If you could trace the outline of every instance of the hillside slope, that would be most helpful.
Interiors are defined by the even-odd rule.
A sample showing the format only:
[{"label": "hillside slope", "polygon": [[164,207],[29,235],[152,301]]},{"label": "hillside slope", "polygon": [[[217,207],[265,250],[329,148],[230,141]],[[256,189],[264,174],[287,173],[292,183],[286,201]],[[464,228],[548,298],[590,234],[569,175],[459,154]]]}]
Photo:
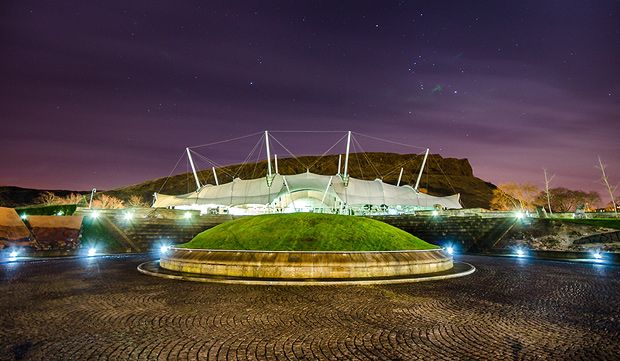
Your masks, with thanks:
[{"label": "hillside slope", "polygon": [[[463,205],[468,208],[488,208],[495,186],[474,176],[472,168],[467,159],[444,158],[439,155],[433,154],[429,156],[419,187],[426,189],[431,195],[448,195],[460,192]],[[424,156],[412,154],[375,153],[354,153],[350,155],[349,172],[352,177],[370,180],[381,178],[385,183],[396,184],[401,167],[405,168],[401,184],[414,185]],[[150,201],[154,192],[160,192],[166,194],[183,194],[195,190],[195,183],[191,173],[183,173],[167,178],[160,178],[106,192],[108,194],[125,199],[134,194],[139,194]],[[337,174],[338,155],[329,155],[324,157],[308,156],[279,159],[279,173],[285,175],[308,171],[319,174]],[[257,163],[239,164],[216,169],[220,183],[230,182],[235,177],[249,179],[266,176],[267,170],[267,161],[261,161]],[[216,184],[211,169],[199,171],[199,177],[202,183]]]},{"label": "hillside slope", "polygon": [[44,193],[49,192],[60,198],[68,195],[72,193],[89,194],[90,191],[53,190],[37,189],[25,188],[13,186],[0,186],[0,206],[7,207],[15,207],[30,206],[36,204],[40,204],[39,199]]}]

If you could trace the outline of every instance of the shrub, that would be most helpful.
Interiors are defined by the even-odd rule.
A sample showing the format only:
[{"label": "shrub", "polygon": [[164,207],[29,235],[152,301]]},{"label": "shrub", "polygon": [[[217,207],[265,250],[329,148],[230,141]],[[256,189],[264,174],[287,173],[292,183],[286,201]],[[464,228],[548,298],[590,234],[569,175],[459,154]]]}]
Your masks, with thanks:
[{"label": "shrub", "polygon": [[102,208],[117,209],[124,208],[123,201],[118,198],[104,194],[99,194],[96,199],[93,200],[92,204],[92,208]]},{"label": "shrub", "polygon": [[143,208],[150,207],[150,204],[144,200],[144,198],[138,195],[131,195],[128,201],[128,202],[131,207],[135,207],[137,208],[141,207]]}]

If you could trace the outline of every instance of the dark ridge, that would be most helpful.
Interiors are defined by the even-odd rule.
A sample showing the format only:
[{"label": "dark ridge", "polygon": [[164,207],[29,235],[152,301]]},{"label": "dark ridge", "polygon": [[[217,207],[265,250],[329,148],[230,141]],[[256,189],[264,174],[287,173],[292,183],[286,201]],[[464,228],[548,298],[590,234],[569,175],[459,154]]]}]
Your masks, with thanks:
[{"label": "dark ridge", "polygon": [[[472,168],[468,159],[444,158],[437,154],[430,154],[420,184],[421,189],[432,195],[444,196],[460,192],[463,205],[467,208],[488,208],[492,195],[492,191],[496,186],[474,176]],[[351,153],[349,163],[349,172],[352,177],[369,180],[380,178],[385,182],[391,184],[397,184],[400,167],[405,168],[401,184],[415,185],[423,157],[422,155],[371,152],[373,153]],[[154,191],[166,194],[181,194],[195,191],[195,183],[191,173],[183,173],[166,178],[160,178],[100,193],[105,193],[126,200],[133,194],[141,196],[151,202]],[[315,156],[303,156],[296,158],[282,158],[278,160],[280,173],[286,175],[309,171],[318,174],[337,174],[338,155],[328,155],[323,157]],[[91,191],[49,190],[30,189],[11,186],[0,186],[0,206],[11,207],[19,207],[37,204],[40,196],[45,192],[52,192],[58,197],[63,197],[71,193],[87,194]],[[256,163],[237,164],[216,169],[220,183],[231,182],[234,176],[244,179],[263,177],[267,174],[267,160]],[[198,171],[202,183],[215,184],[211,169]]]}]

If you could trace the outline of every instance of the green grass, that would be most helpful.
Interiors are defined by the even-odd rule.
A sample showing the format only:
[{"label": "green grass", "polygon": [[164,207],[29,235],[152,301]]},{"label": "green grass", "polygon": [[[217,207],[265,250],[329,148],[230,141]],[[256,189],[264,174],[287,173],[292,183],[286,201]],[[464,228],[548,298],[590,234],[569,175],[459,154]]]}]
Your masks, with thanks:
[{"label": "green grass", "polygon": [[616,229],[620,229],[620,219],[607,218],[595,219],[572,219],[566,218],[568,219],[560,219],[563,221],[580,224],[599,227],[611,228]]},{"label": "green grass", "polygon": [[57,215],[60,211],[64,215],[72,215],[76,212],[77,205],[54,205],[42,206],[38,206],[24,207],[15,208],[16,212],[21,215],[23,214],[30,215]]},{"label": "green grass", "polygon": [[81,242],[84,247],[96,246],[101,252],[114,253],[121,253],[126,251],[125,247],[123,247],[123,243],[107,230],[100,221],[91,217],[84,217],[82,225],[82,235]]},{"label": "green grass", "polygon": [[195,238],[179,247],[201,249],[262,250],[285,251],[376,251],[399,250],[416,250],[435,249],[439,248],[395,227],[373,219],[351,216],[305,213],[267,215],[243,217],[230,222],[226,222],[199,234]]}]

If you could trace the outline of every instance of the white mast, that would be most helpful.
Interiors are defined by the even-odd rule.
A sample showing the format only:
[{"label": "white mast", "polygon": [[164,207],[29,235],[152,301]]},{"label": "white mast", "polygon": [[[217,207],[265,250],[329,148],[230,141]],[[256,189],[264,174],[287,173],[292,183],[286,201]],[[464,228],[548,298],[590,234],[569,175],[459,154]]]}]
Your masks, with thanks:
[{"label": "white mast", "polygon": [[397,185],[398,186],[400,186],[401,181],[403,173],[404,168],[401,167],[400,173],[398,178]]},{"label": "white mast", "polygon": [[216,167],[212,167],[212,171],[213,171],[214,178],[216,185],[219,185],[219,183],[215,168]]},{"label": "white mast", "polygon": [[192,170],[196,184],[197,188],[197,192],[200,189],[201,185],[198,178],[195,167],[190,150],[191,149],[187,148],[186,149],[188,157]]},{"label": "white mast", "polygon": [[268,131],[265,131],[265,140],[267,156],[268,166],[268,182],[270,182],[272,177],[271,159],[269,142],[269,138]]},{"label": "white mast", "polygon": [[287,190],[289,196],[291,200],[291,205],[292,203],[294,210],[295,208],[295,212],[297,212],[297,208],[296,208],[294,200],[292,196],[292,194],[290,190],[289,185],[287,181],[285,176],[282,177],[282,178]]},{"label": "white mast", "polygon": [[350,147],[351,135],[351,131],[348,131],[347,140],[346,153],[345,158],[344,171],[343,178],[345,185],[348,185],[348,163]]},{"label": "white mast", "polygon": [[89,209],[92,208],[92,204],[94,195],[97,191],[96,188],[93,188],[91,192],[89,204]]},{"label": "white mast", "polygon": [[414,189],[417,191],[421,178],[423,170],[425,166],[426,161],[429,153],[429,149],[427,148],[422,164],[418,175]]},{"label": "white mast", "polygon": [[278,165],[278,161],[277,154],[274,154],[275,168],[275,173],[278,174],[279,174]]},{"label": "white mast", "polygon": [[329,180],[326,187],[325,191],[322,198],[321,203],[325,204],[324,203],[325,199],[330,186],[333,178],[333,176],[330,176]]},{"label": "white mast", "polygon": [[341,173],[341,168],[342,156],[340,153],[338,156],[338,168],[337,175],[340,175]]}]

